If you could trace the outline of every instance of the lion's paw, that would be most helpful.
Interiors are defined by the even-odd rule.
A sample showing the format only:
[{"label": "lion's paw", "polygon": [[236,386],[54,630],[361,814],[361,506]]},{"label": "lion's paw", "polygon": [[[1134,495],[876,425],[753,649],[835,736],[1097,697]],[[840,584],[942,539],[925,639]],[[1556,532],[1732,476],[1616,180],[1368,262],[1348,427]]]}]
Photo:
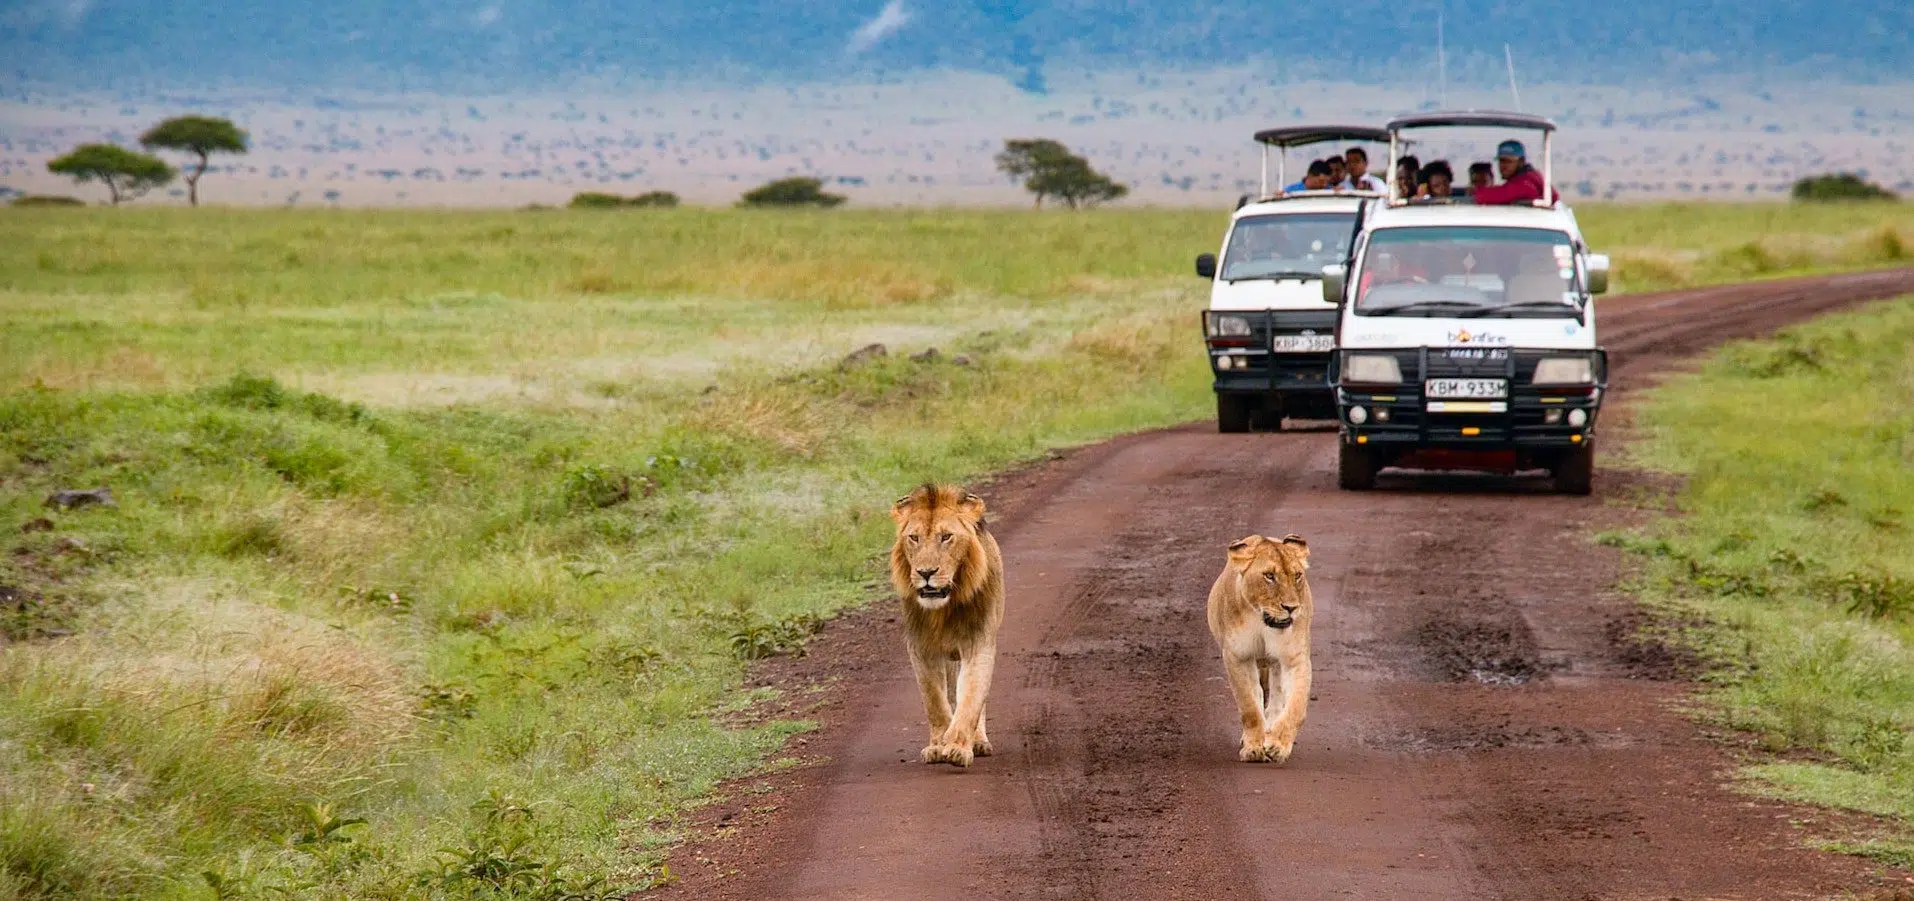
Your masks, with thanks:
[{"label": "lion's paw", "polygon": [[1280,744],[1275,744],[1268,747],[1268,760],[1280,764],[1286,763],[1293,751],[1293,742],[1285,742]]},{"label": "lion's paw", "polygon": [[1260,743],[1244,742],[1239,751],[1239,760],[1243,762],[1263,762],[1269,759],[1270,748]]},{"label": "lion's paw", "polygon": [[969,767],[977,753],[969,744],[945,744],[941,743],[928,746],[923,749],[920,755],[924,763],[946,763],[961,767]]},{"label": "lion's paw", "polygon": [[975,757],[986,757],[990,756],[995,752],[989,739],[980,737],[972,744],[972,750]]}]

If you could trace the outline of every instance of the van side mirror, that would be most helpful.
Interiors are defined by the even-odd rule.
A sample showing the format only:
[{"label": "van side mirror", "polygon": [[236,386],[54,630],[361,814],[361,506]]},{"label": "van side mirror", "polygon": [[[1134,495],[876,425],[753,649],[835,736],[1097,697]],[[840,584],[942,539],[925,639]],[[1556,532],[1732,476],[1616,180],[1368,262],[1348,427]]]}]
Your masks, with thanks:
[{"label": "van side mirror", "polygon": [[1347,281],[1346,268],[1342,265],[1330,265],[1322,268],[1322,291],[1323,299],[1327,302],[1339,305],[1342,303]]},{"label": "van side mirror", "polygon": [[1588,291],[1591,295],[1605,293],[1608,289],[1610,269],[1610,257],[1606,254],[1589,254],[1585,261]]},{"label": "van side mirror", "polygon": [[1205,253],[1197,256],[1195,263],[1195,270],[1197,275],[1204,278],[1214,278],[1216,274],[1216,255],[1209,253]]}]

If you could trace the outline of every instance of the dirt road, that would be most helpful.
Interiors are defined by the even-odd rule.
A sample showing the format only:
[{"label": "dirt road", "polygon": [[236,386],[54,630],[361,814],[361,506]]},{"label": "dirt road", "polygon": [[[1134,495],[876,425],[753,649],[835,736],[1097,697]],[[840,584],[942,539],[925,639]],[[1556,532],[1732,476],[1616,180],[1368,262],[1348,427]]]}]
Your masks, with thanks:
[{"label": "dirt road", "polygon": [[[1383,481],[1372,494],[1336,490],[1334,431],[1220,436],[1207,424],[1128,437],[1074,453],[992,487],[1010,600],[989,717],[997,754],[966,770],[918,764],[923,714],[887,604],[833,625],[805,660],[780,663],[764,676],[791,687],[829,676],[814,714],[825,727],[795,750],[823,762],[750,784],[699,817],[704,838],[673,853],[677,884],[647,897],[784,899],[1171,898],[1657,899],[1814,897],[1905,880],[1859,859],[1803,850],[1801,829],[1836,829],[1826,816],[1746,799],[1721,788],[1732,759],[1669,708],[1687,692],[1655,655],[1616,641],[1631,605],[1611,590],[1620,560],[1588,541],[1589,530],[1620,515],[1603,502],[1639,485],[1620,472],[1600,471],[1594,499],[1548,495],[1540,482],[1483,477]],[[1317,697],[1288,766],[1237,763],[1235,714],[1204,619],[1205,596],[1232,539],[1296,531],[1311,541]],[[1618,400],[1676,359],[1728,337],[1754,335],[1835,307],[1914,291],[1914,270],[1598,300]]]}]

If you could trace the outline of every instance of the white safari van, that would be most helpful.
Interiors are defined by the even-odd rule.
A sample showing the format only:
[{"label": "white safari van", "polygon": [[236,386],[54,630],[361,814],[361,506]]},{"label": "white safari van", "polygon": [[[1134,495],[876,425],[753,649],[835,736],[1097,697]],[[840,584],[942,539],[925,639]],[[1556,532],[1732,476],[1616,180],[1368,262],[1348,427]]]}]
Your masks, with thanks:
[{"label": "white safari van", "polygon": [[[1320,284],[1323,266],[1346,262],[1363,205],[1382,200],[1381,192],[1322,190],[1284,191],[1287,149],[1314,144],[1387,141],[1388,132],[1380,128],[1353,126],[1306,126],[1264,130],[1254,136],[1263,146],[1262,191],[1256,198],[1245,198],[1232,217],[1219,255],[1206,253],[1196,258],[1196,274],[1212,281],[1210,304],[1203,317],[1204,336],[1213,373],[1219,432],[1245,432],[1254,426],[1276,430],[1285,418],[1333,419],[1336,413],[1327,373],[1333,348],[1337,306],[1324,300]],[[1270,184],[1270,148],[1278,149],[1276,183]]]},{"label": "white safari van", "polygon": [[1546,470],[1561,493],[1590,493],[1597,420],[1606,384],[1606,356],[1598,341],[1593,296],[1607,290],[1608,258],[1589,251],[1571,210],[1556,197],[1549,174],[1551,121],[1511,112],[1422,113],[1389,122],[1392,138],[1405,129],[1467,126],[1542,132],[1544,199],[1512,205],[1478,205],[1466,199],[1420,200],[1392,195],[1366,213],[1348,265],[1324,269],[1323,297],[1339,306],[1332,376],[1340,424],[1339,484],[1346,490],[1370,489],[1383,467],[1502,472]]}]

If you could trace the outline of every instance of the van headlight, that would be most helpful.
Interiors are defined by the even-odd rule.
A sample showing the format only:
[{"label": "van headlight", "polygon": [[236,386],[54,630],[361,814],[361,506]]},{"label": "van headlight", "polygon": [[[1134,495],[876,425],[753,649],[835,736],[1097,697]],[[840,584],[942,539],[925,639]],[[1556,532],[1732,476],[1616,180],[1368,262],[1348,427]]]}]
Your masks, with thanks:
[{"label": "van headlight", "polygon": [[1238,316],[1220,316],[1212,315],[1209,319],[1209,336],[1217,337],[1249,336],[1252,332],[1247,318]]},{"label": "van headlight", "polygon": [[1342,380],[1349,383],[1364,384],[1399,384],[1402,380],[1400,367],[1397,359],[1393,355],[1370,354],[1351,354],[1344,358],[1343,365]]},{"label": "van headlight", "polygon": [[1531,382],[1536,385],[1589,385],[1595,383],[1592,361],[1586,357],[1558,357],[1539,360]]}]

